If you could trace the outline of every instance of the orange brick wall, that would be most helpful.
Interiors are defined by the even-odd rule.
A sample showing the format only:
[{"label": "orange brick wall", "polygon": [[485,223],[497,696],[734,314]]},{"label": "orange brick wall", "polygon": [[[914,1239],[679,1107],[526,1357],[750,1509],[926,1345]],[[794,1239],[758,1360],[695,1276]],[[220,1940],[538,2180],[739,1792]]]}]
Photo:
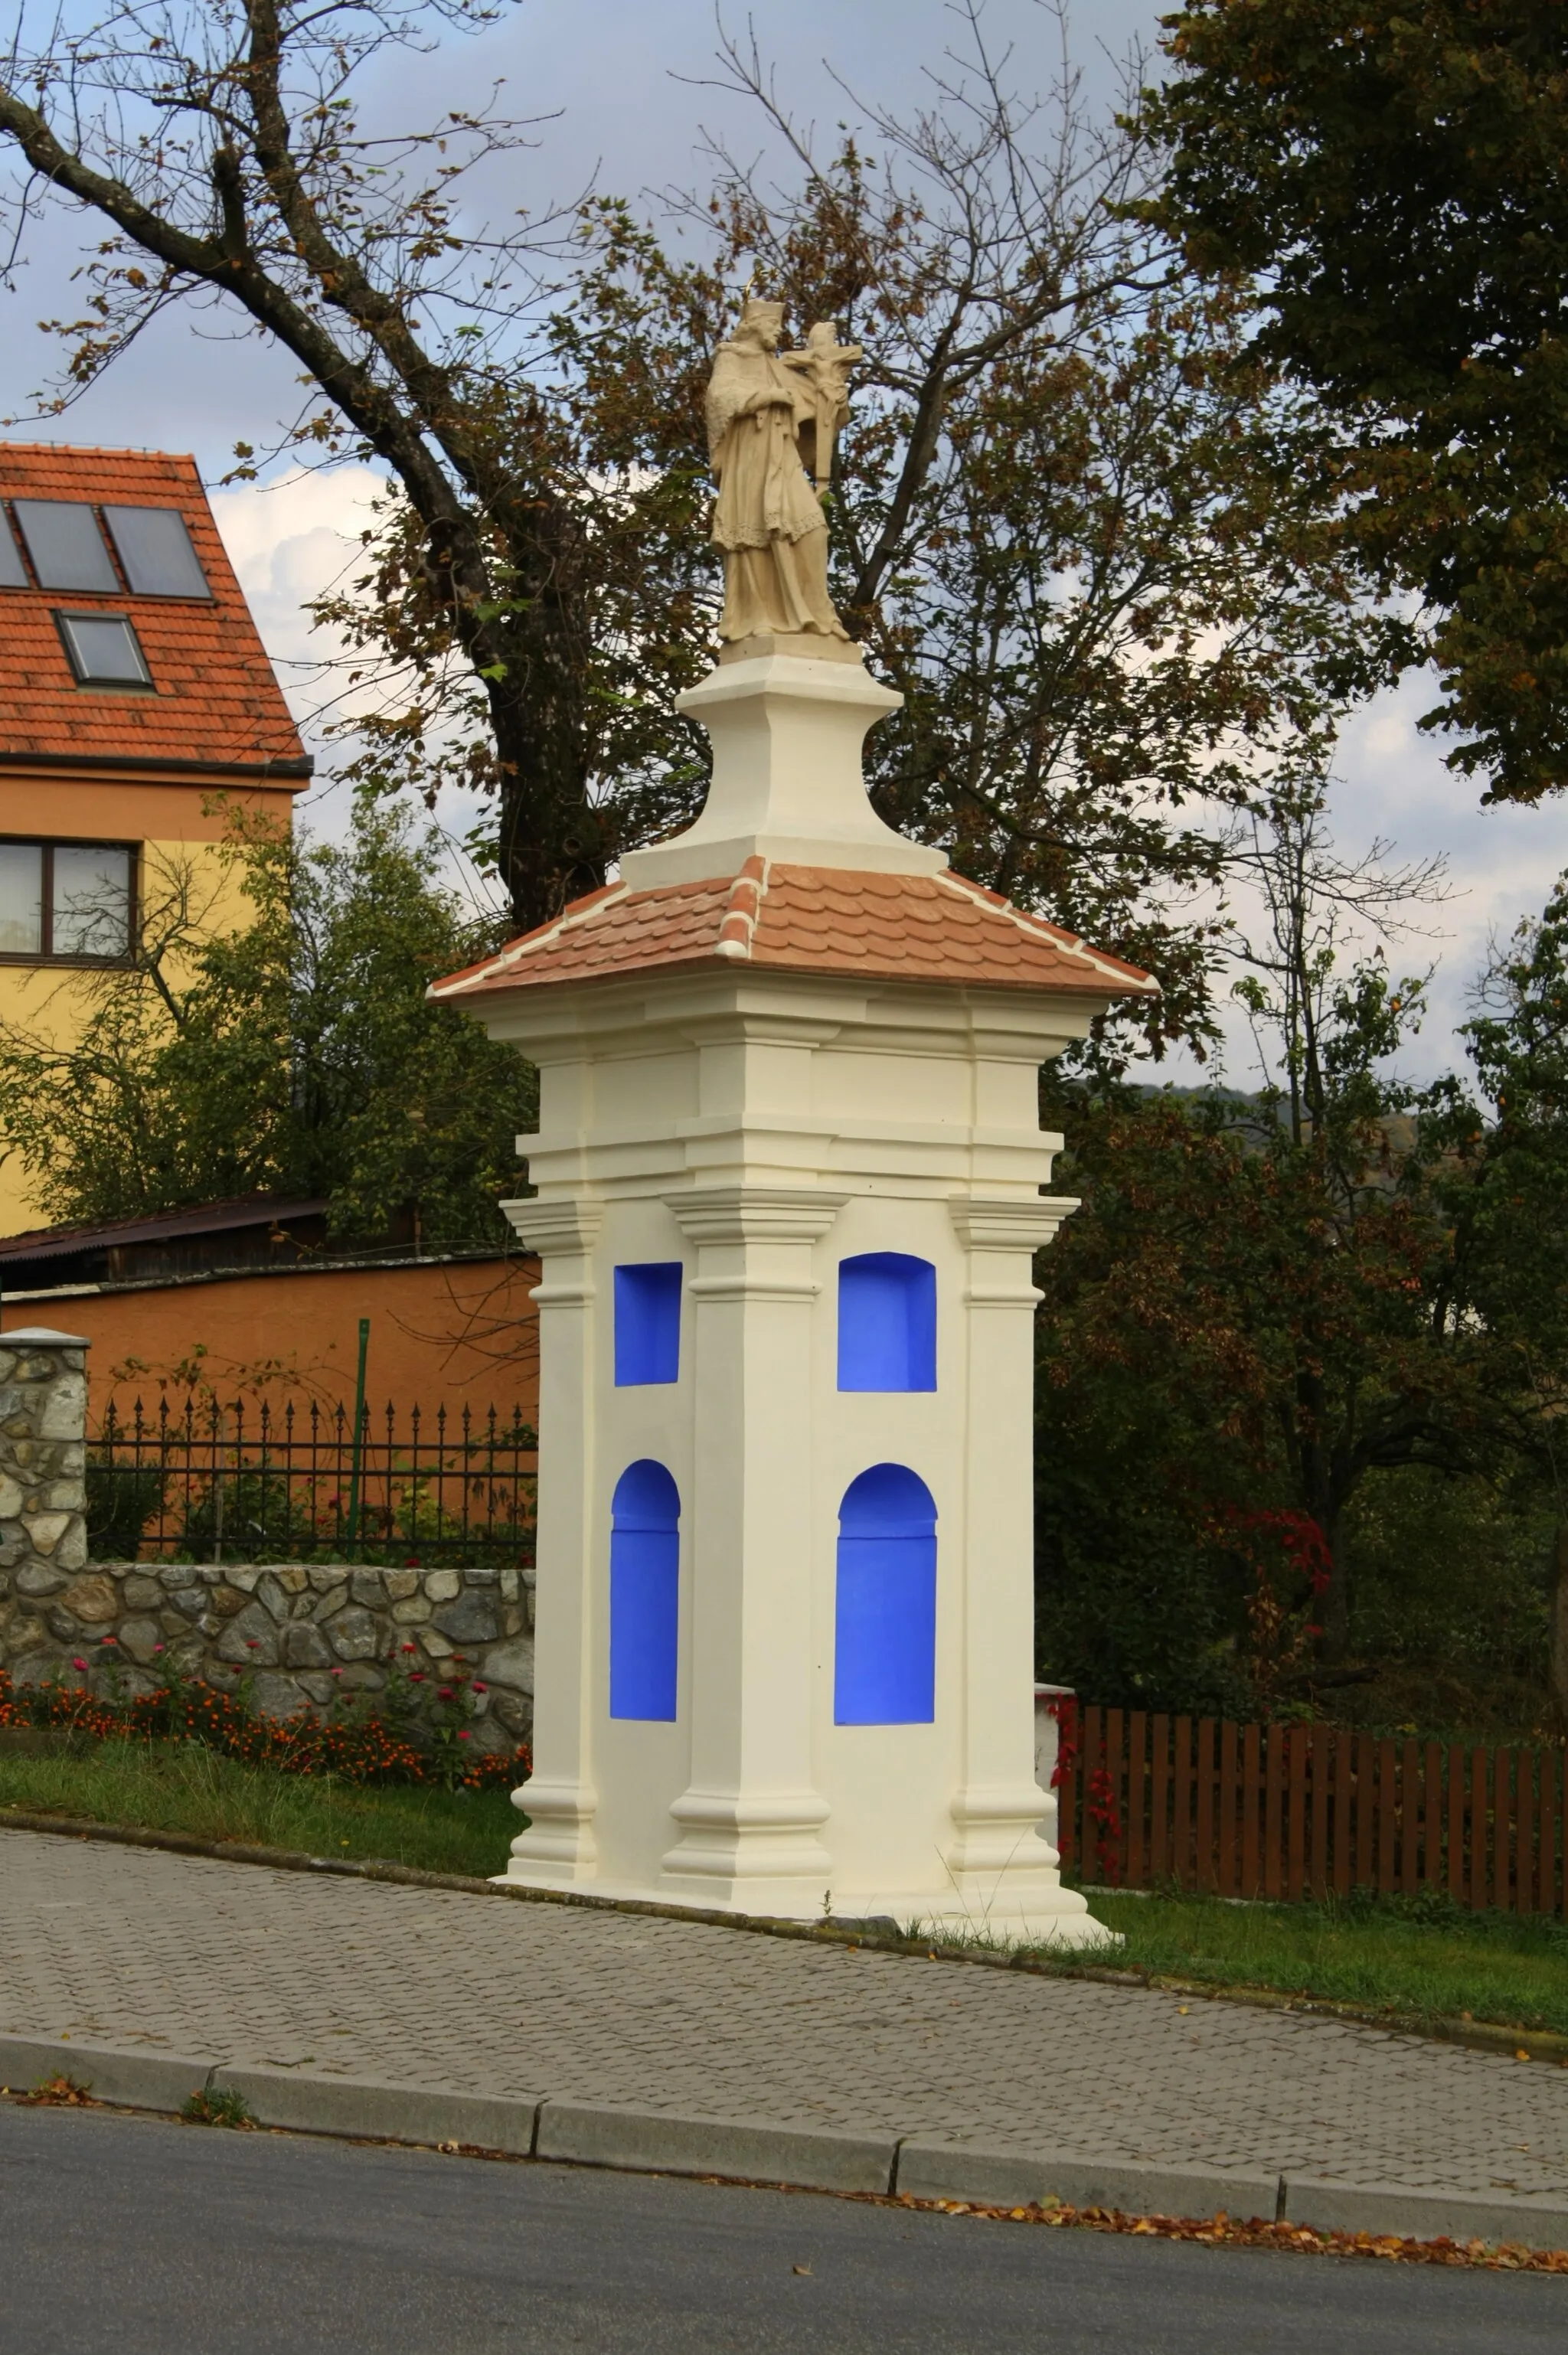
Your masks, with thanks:
[{"label": "orange brick wall", "polygon": [[141,1399],[146,1414],[155,1414],[161,1391],[182,1409],[187,1392],[175,1369],[201,1348],[203,1378],[221,1398],[261,1393],[280,1406],[284,1394],[353,1407],[358,1318],[370,1317],[367,1398],[378,1417],[390,1401],[400,1420],[415,1402],[429,1414],[440,1405],[536,1417],[538,1394],[537,1315],[528,1291],[539,1278],[537,1260],[499,1260],[247,1275],[110,1293],[5,1299],[0,1322],[6,1329],[38,1324],[85,1336],[90,1340],[91,1423],[96,1431],[112,1395],[122,1417]]}]

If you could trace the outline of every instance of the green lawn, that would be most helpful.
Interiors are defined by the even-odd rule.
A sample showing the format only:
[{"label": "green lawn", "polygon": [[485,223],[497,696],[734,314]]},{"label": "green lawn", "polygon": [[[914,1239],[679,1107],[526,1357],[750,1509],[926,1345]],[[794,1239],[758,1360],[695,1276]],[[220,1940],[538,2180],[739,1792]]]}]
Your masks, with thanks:
[{"label": "green lawn", "polygon": [[1114,1957],[1098,1952],[1080,1958],[1221,1987],[1252,1987],[1341,2002],[1364,2010],[1385,2010],[1411,2023],[1461,2017],[1522,2029],[1568,2032],[1568,1924],[1548,1918],[1464,1913],[1441,1902],[1420,1911],[1398,1901],[1360,1900],[1342,1905],[1233,1905],[1199,1897],[1095,1896],[1090,1897],[1091,1913],[1126,1941]]},{"label": "green lawn", "polygon": [[485,1876],[501,1871],[521,1820],[504,1791],[460,1794],[427,1786],[366,1786],[250,1767],[196,1743],[105,1742],[79,1755],[0,1756],[0,1826],[6,1808],[164,1830],[330,1856],[389,1859],[424,1870]]}]

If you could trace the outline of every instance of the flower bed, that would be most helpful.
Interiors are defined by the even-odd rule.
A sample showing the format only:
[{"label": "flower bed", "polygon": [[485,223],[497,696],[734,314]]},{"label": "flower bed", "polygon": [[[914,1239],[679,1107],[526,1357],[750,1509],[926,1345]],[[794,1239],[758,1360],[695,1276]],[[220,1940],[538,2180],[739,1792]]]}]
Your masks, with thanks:
[{"label": "flower bed", "polygon": [[[374,1713],[352,1695],[334,1700],[324,1715],[275,1718],[254,1707],[246,1686],[226,1692],[167,1668],[165,1681],[150,1692],[107,1698],[60,1673],[42,1682],[20,1687],[0,1668],[0,1727],[22,1726],[67,1732],[92,1740],[182,1741],[198,1743],[246,1764],[309,1776],[330,1776],[354,1784],[428,1784],[471,1791],[514,1787],[531,1772],[530,1748],[473,1754],[471,1718],[484,1687],[460,1655],[444,1663],[433,1701],[427,1701],[417,1743],[410,1732],[417,1698],[409,1689],[431,1681],[424,1672],[395,1663]],[[84,1676],[87,1663],[76,1658],[70,1669]]]}]

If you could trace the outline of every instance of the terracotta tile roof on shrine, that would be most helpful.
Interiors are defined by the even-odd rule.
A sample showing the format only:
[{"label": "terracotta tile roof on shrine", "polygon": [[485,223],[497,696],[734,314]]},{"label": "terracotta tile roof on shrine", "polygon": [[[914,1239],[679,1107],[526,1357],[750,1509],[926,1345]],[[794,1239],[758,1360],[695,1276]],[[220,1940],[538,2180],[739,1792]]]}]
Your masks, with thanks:
[{"label": "terracotta tile roof on shrine", "polygon": [[1147,975],[950,871],[926,876],[777,864],[752,856],[736,876],[635,891],[617,883],[573,903],[554,922],[519,938],[480,964],[434,984],[432,996],[453,998],[659,970],[741,964],[800,973],[1113,996],[1141,994],[1157,986]]},{"label": "terracotta tile roof on shrine", "polygon": [[[0,442],[0,762],[268,774],[282,783],[308,778],[312,768],[223,547],[194,459],[184,455]],[[150,510],[170,510],[182,519],[189,544]],[[94,677],[91,656],[107,651],[110,677]],[[129,652],[113,630],[130,624]],[[72,639],[72,622],[90,624],[86,635]]]}]

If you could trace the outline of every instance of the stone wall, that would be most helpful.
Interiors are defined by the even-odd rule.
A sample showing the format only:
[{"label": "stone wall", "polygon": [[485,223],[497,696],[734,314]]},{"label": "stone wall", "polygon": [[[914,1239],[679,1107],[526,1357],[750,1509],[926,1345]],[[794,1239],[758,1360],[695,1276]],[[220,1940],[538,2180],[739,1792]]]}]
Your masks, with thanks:
[{"label": "stone wall", "polygon": [[74,1572],[33,1557],[21,1570],[0,1569],[0,1662],[20,1685],[59,1674],[102,1691],[146,1692],[162,1681],[169,1660],[184,1674],[231,1691],[247,1677],[255,1706],[283,1717],[329,1702],[336,1690],[373,1696],[385,1688],[389,1661],[426,1671],[422,1692],[433,1693],[453,1655],[461,1655],[487,1690],[475,1697],[475,1747],[478,1751],[509,1749],[531,1732],[533,1675],[533,1572],[515,1569],[385,1569],[335,1563],[217,1566],[177,1563],[87,1563]]},{"label": "stone wall", "polygon": [[16,1594],[48,1593],[64,1583],[62,1573],[80,1572],[87,1558],[85,1511],[86,1342],[36,1327],[0,1336],[0,1566]]},{"label": "stone wall", "polygon": [[475,1749],[506,1751],[531,1734],[533,1680],[533,1571],[515,1568],[381,1568],[337,1563],[268,1565],[89,1562],[85,1517],[86,1341],[47,1329],[27,1328],[0,1334],[0,1665],[21,1685],[59,1675],[102,1692],[144,1693],[163,1680],[169,1666],[229,1691],[248,1678],[254,1705],[278,1717],[327,1705],[336,1690],[371,1696],[384,1689],[391,1664],[425,1672],[418,1692],[433,1696],[445,1666],[460,1654],[486,1689],[475,1697]]}]

